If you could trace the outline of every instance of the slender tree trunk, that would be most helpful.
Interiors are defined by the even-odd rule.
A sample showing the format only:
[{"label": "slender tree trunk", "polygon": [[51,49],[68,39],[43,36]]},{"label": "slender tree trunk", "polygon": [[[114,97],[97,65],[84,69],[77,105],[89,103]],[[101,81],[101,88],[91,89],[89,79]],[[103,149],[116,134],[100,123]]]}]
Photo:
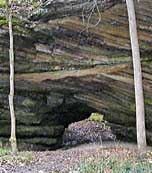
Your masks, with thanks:
[{"label": "slender tree trunk", "polygon": [[17,152],[17,148],[16,133],[16,121],[14,109],[14,43],[13,36],[12,19],[12,10],[11,6],[12,2],[11,0],[6,0],[7,12],[8,21],[9,25],[9,29],[10,45],[9,53],[10,63],[10,86],[9,103],[11,119],[11,135],[10,140],[12,151],[15,154]]},{"label": "slender tree trunk", "polygon": [[133,0],[126,0],[128,13],[129,21],[130,35],[132,51],[133,60],[134,76],[135,93],[136,109],[136,119],[137,137],[137,142],[138,148],[140,153],[145,153],[146,151],[146,135],[145,122],[145,118],[144,101],[143,92],[142,79],[142,75],[140,57],[139,45],[138,41],[137,28],[135,12],[134,4]]}]

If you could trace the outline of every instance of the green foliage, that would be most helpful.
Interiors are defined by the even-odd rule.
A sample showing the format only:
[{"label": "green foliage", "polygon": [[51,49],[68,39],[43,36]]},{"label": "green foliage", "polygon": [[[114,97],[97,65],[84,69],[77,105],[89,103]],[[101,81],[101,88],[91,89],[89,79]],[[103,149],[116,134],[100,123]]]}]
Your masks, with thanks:
[{"label": "green foliage", "polygon": [[24,163],[25,164],[31,162],[33,158],[33,156],[31,152],[18,152],[17,155],[13,155],[7,152],[6,154],[0,157],[0,161],[1,160],[7,163],[7,162],[11,163],[9,162],[17,164]]},{"label": "green foliage", "polygon": [[5,16],[0,16],[0,26],[4,25],[8,23],[8,21],[7,21]]},{"label": "green foliage", "polygon": [[34,8],[37,8],[38,6],[38,2],[37,1],[33,1],[32,4]]},{"label": "green foliage", "polygon": [[103,173],[109,172],[116,173],[145,173],[152,172],[152,164],[147,161],[148,162],[146,162],[139,160],[140,161],[123,160],[120,161],[119,158],[109,158],[111,159],[102,158],[102,159],[97,161],[93,160],[89,161],[85,161],[81,162],[78,168],[76,169],[81,173],[98,173],[96,172]]},{"label": "green foliage", "polygon": [[92,113],[90,117],[88,119],[89,121],[102,122],[103,120],[103,118],[104,116],[98,113]]},{"label": "green foliage", "polygon": [[5,0],[0,0],[0,8],[6,7],[5,6]]},{"label": "green foliage", "polygon": [[0,26],[6,25],[8,22],[6,19],[0,19]]},{"label": "green foliage", "polygon": [[[8,23],[8,21],[5,16],[0,16],[0,26],[7,25]],[[13,16],[12,21],[13,25],[20,25],[21,23],[21,22],[18,18],[14,17]]]},{"label": "green foliage", "polygon": [[5,148],[0,148],[0,157],[6,155],[10,153],[10,150]]}]

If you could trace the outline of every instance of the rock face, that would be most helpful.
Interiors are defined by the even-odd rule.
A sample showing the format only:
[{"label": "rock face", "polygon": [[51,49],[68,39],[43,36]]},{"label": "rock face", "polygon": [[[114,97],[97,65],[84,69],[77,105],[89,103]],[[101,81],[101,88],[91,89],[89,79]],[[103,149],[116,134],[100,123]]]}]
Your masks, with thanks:
[{"label": "rock face", "polygon": [[[47,9],[44,14],[34,15],[31,19],[37,21],[34,23],[21,21],[14,17],[15,55],[15,71],[16,75],[15,86],[15,105],[17,120],[17,135],[19,143],[24,144],[33,149],[42,148],[55,148],[60,146],[64,129],[71,123],[89,117],[92,112],[99,112],[103,114],[105,119],[112,123],[116,124],[115,129],[121,138],[128,140],[135,140],[135,110],[134,95],[132,62],[129,36],[126,6],[118,1],[108,1],[104,4],[98,4],[102,7],[101,18],[101,22],[95,28],[93,25],[97,18],[94,14],[90,20],[91,25],[86,30],[86,25],[83,25],[82,18],[82,10],[71,11],[70,3],[64,4],[56,2],[53,7],[46,4],[45,9]],[[143,2],[136,5],[139,39],[141,52],[146,112],[146,121],[148,141],[150,145],[152,141],[152,81],[152,4],[151,0],[143,0]],[[10,134],[10,124],[8,100],[9,86],[9,65],[8,50],[9,44],[7,22],[2,15],[0,18],[0,126],[0,136],[2,141],[7,141]],[[70,9],[61,11],[62,7]]]}]

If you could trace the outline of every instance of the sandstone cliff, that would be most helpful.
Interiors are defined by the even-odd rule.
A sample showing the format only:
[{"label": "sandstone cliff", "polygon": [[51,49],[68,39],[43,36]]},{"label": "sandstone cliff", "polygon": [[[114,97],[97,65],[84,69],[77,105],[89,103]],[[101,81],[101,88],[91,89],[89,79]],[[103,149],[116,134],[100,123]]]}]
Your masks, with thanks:
[{"label": "sandstone cliff", "polygon": [[[128,29],[128,25],[126,5],[118,1],[105,1],[106,3],[99,4],[101,11],[101,23],[96,27],[90,27],[87,31],[82,22],[82,10],[77,3],[66,3],[62,4],[62,2],[55,1],[54,6],[46,5],[42,8],[47,10],[40,15],[34,14],[31,18],[34,22],[27,22],[14,18],[15,52],[15,69],[16,77],[15,88],[16,90],[15,103],[17,119],[17,135],[19,142],[26,144],[35,148],[40,147],[56,148],[60,145],[64,129],[69,123],[81,120],[87,117],[93,112],[100,112],[105,115],[105,119],[115,124],[114,128],[120,138],[127,140],[135,140],[135,109],[132,62]],[[136,5],[139,40],[141,51],[144,91],[145,97],[147,134],[149,145],[152,141],[152,70],[152,4],[151,0],[143,0],[143,2]],[[2,140],[7,140],[10,133],[10,123],[8,101],[9,80],[8,43],[8,30],[4,16],[0,16],[0,21],[0,135]],[[96,22],[97,18],[95,14],[90,22]],[[73,7],[78,7],[76,11]]]}]

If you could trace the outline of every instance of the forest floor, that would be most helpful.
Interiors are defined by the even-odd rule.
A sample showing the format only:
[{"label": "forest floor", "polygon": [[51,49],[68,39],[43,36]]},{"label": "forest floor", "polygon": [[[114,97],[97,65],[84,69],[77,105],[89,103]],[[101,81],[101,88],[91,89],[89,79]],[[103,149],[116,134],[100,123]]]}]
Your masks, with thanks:
[{"label": "forest floor", "polygon": [[[19,152],[16,156],[12,156],[7,150],[5,151],[4,149],[0,150],[0,173],[152,173],[152,152],[151,148],[148,148],[147,153],[144,157],[140,157],[137,151],[137,148],[135,144],[115,142],[115,136],[110,129],[101,122],[91,122],[87,120],[84,120],[79,122],[71,124],[68,129],[66,129],[63,142],[64,146],[60,149],[52,151],[35,152],[33,151]],[[101,141],[101,138],[105,140]]]},{"label": "forest floor", "polygon": [[61,173],[115,173],[135,173],[152,173],[152,152],[149,150],[144,158],[138,157],[136,146],[132,144],[112,143],[105,143],[103,144],[86,144],[66,149],[63,148],[55,151],[35,152],[20,152],[17,156],[5,155],[0,157],[0,172],[3,173]]}]

